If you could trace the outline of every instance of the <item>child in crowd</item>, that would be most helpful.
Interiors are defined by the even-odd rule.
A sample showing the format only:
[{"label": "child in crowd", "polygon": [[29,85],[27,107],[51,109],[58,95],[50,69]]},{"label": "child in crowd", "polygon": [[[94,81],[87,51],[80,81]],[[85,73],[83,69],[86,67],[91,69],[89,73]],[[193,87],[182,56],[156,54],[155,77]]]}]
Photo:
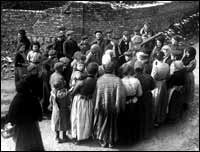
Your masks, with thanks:
[{"label": "child in crowd", "polygon": [[85,55],[81,55],[79,58],[75,58],[73,62],[74,62],[73,67],[73,71],[71,76],[70,85],[70,89],[69,91],[73,90],[73,89],[76,84],[78,80],[82,80],[84,78],[85,74],[84,71],[85,73],[85,59],[86,59]]},{"label": "child in crowd", "polygon": [[50,99],[50,104],[49,109],[52,109],[51,126],[52,130],[56,132],[56,140],[59,144],[61,141],[60,136],[60,132],[64,133],[63,134],[63,140],[67,140],[68,138],[66,134],[67,130],[68,132],[70,128],[70,100],[69,95],[67,89],[63,86],[65,86],[65,81],[63,75],[62,77],[63,67],[63,63],[61,62],[57,62],[54,66],[55,72],[51,75],[50,79],[51,91]]},{"label": "child in crowd", "polygon": [[30,63],[39,64],[42,58],[42,55],[40,51],[40,43],[38,42],[33,42],[32,46],[32,50],[28,52],[30,53],[27,54],[27,61]]}]

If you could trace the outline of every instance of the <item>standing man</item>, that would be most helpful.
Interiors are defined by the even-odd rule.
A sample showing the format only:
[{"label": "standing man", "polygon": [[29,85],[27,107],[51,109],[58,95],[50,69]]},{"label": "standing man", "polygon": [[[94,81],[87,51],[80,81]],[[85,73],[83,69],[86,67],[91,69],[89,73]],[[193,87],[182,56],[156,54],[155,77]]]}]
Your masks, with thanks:
[{"label": "standing man", "polygon": [[80,45],[78,45],[81,50],[81,52],[85,55],[88,50],[90,50],[90,46],[88,37],[89,36],[85,35],[81,38],[81,42],[78,44]]},{"label": "standing man", "polygon": [[66,39],[64,32],[64,31],[61,30],[57,35],[57,37],[53,43],[48,46],[47,47],[48,50],[52,50],[50,49],[56,50],[56,55],[58,59],[62,57],[64,57],[63,52],[63,44]]},{"label": "standing man", "polygon": [[[125,52],[129,50],[129,45],[130,39],[128,31],[124,31],[121,39],[119,42],[119,55],[123,55]],[[125,58],[126,57],[122,56],[119,61],[120,63],[121,66],[124,62],[125,64]]]},{"label": "standing man", "polygon": [[95,32],[95,36],[96,36],[95,40],[91,43],[91,45],[94,44],[98,44],[99,45],[101,49],[100,54],[100,63],[101,65],[101,60],[103,55],[105,51],[106,43],[106,41],[103,37],[102,31],[98,30],[96,31]]},{"label": "standing man", "polygon": [[70,59],[71,61],[72,59],[72,58],[74,54],[76,51],[80,51],[80,48],[79,48],[77,43],[74,39],[74,31],[70,30],[66,32],[66,39],[63,44],[63,52],[64,56]]},{"label": "standing man", "polygon": [[106,30],[106,34],[105,32],[106,36],[106,39],[105,37],[106,43],[106,45],[110,44],[110,43],[112,39],[112,35],[113,31],[110,29]]},{"label": "standing man", "polygon": [[24,46],[25,46],[25,54],[27,55],[28,52],[30,48],[31,44],[29,40],[26,35],[26,33],[24,29],[22,29],[18,31],[18,33],[17,38],[18,36],[16,51],[17,53],[21,47]]}]

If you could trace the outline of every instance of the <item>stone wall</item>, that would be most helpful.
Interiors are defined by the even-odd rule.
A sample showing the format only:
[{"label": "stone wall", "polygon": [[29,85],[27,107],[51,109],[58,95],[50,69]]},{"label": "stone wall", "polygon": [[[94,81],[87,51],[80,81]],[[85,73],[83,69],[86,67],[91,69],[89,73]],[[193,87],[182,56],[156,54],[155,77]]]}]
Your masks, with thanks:
[{"label": "stone wall", "polygon": [[27,32],[28,37],[31,39],[38,39],[42,43],[50,42],[53,38],[57,32],[58,27],[64,25],[68,31],[70,29],[76,31],[76,38],[79,42],[80,36],[85,34],[89,35],[91,41],[94,37],[93,38],[95,29],[99,29],[104,31],[109,28],[114,30],[114,33],[120,36],[123,31],[126,30],[130,31],[132,33],[133,28],[137,25],[141,26],[147,20],[152,22],[152,25],[155,31],[161,31],[167,28],[171,24],[178,21],[183,17],[199,11],[199,1],[179,1],[159,6],[148,8],[126,9],[114,9],[108,4],[97,4],[91,3],[87,4],[74,2],[66,2],[66,4],[61,7],[52,8],[41,11],[10,10],[2,10],[1,17],[1,35],[2,49],[7,46],[14,42],[16,38],[17,32],[20,28],[24,28]]}]

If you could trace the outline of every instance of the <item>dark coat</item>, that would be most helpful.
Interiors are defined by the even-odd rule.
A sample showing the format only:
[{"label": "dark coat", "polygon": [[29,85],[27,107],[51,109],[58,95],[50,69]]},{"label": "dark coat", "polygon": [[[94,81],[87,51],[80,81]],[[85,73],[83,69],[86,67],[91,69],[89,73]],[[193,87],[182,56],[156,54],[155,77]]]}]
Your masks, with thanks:
[{"label": "dark coat", "polygon": [[16,124],[16,125],[30,122],[34,122],[42,119],[42,111],[39,102],[34,101],[37,100],[29,93],[18,92],[15,96],[9,108],[9,109],[7,117],[7,121],[13,123],[11,124]]},{"label": "dark coat", "polygon": [[136,105],[136,110],[137,116],[136,121],[138,125],[136,127],[136,138],[143,139],[149,136],[150,133],[153,127],[153,99],[151,91],[155,88],[155,84],[153,79],[150,75],[146,74],[136,74],[135,77],[139,79],[142,86],[143,94],[139,99],[137,104]]},{"label": "dark coat", "polygon": [[80,49],[83,54],[86,54],[87,51],[90,50],[90,46],[91,45],[87,44],[80,43],[79,46]]},{"label": "dark coat", "polygon": [[64,57],[63,50],[63,45],[65,41],[65,38],[61,38],[63,39],[60,41],[56,39],[55,42],[54,42],[51,44],[47,46],[48,51],[49,49],[53,49],[56,50],[56,55],[58,59],[62,57]]},{"label": "dark coat", "polygon": [[[123,55],[124,53],[125,52],[129,50],[129,41],[126,43],[122,38],[119,42],[119,50],[120,54],[118,55]],[[125,57],[123,56],[121,57],[120,57],[119,61],[119,65],[123,65],[121,64],[125,63]]]},{"label": "dark coat", "polygon": [[23,65],[26,63],[26,59],[22,56],[23,55],[18,52],[15,57],[14,66],[15,64],[15,84],[24,78],[27,73],[27,69],[26,66]]},{"label": "dark coat", "polygon": [[30,48],[31,44],[28,38],[26,36],[24,37],[20,40],[17,42],[16,52],[18,52],[18,51],[24,44],[25,48],[25,53],[27,54]]},{"label": "dark coat", "polygon": [[38,102],[42,97],[42,79],[37,75],[27,75],[25,79],[29,85],[30,87],[32,96],[36,97],[37,100],[38,98]]},{"label": "dark coat", "polygon": [[16,145],[15,150],[18,151],[32,151],[34,150],[39,151],[43,151],[44,149],[40,132],[38,122],[42,120],[42,110],[39,103],[36,98],[32,96],[32,94],[28,91],[29,89],[28,87],[20,88],[22,89],[17,88],[17,93],[14,98],[9,108],[9,111],[7,117],[7,121],[12,123],[12,125],[16,125],[15,128],[15,133],[13,137],[14,142],[15,140]]},{"label": "dark coat", "polygon": [[64,56],[65,56],[70,59],[72,59],[73,55],[76,51],[80,51],[80,47],[79,49],[77,42],[75,40],[69,39],[71,40],[65,40],[65,42],[63,44],[63,52]]}]

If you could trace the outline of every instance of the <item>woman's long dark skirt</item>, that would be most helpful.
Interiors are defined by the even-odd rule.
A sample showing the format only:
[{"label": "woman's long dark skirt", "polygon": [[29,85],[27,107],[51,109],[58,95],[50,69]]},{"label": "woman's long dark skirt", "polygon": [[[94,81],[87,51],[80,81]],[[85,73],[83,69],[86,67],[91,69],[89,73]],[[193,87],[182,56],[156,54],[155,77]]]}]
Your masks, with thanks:
[{"label": "woman's long dark skirt", "polygon": [[128,103],[130,104],[126,104],[125,109],[125,111],[124,111],[119,114],[118,121],[119,140],[119,141],[121,144],[125,144],[127,143],[129,144],[135,142],[137,140],[138,136],[137,129],[138,131],[138,103]]},{"label": "woman's long dark skirt", "polygon": [[168,111],[167,118],[169,121],[170,122],[175,122],[180,119],[181,116],[183,111],[183,104],[185,99],[184,98],[184,88],[178,89],[179,88],[175,89],[173,93],[172,94],[171,98],[169,102],[168,109],[169,109]]},{"label": "woman's long dark skirt", "polygon": [[16,127],[16,132],[13,138],[13,139],[16,144],[16,151],[44,151],[43,143],[42,140],[40,131],[38,122],[31,122],[33,123],[29,123],[18,125]]},{"label": "woman's long dark skirt", "polygon": [[139,121],[138,126],[138,139],[140,140],[145,139],[149,137],[152,129],[153,127],[153,101],[152,94],[149,90],[149,92],[145,92],[142,97],[139,98],[138,105],[138,111],[139,109],[138,116],[139,119],[137,120]]}]

